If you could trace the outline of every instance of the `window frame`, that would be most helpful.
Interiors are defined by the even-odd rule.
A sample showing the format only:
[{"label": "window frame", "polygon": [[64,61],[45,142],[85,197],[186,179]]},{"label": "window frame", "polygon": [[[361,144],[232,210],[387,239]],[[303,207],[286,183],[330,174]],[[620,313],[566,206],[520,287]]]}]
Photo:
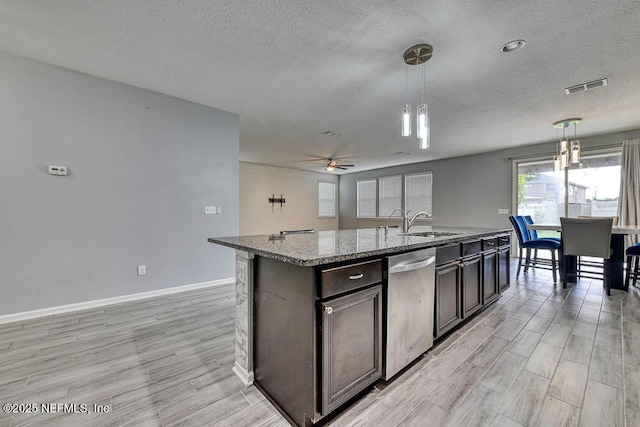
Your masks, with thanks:
[{"label": "window frame", "polygon": [[[403,177],[403,208],[407,213],[407,193],[406,189],[407,187],[406,183],[408,177],[423,176],[430,176],[430,183],[429,194],[431,202],[429,207],[425,210],[432,215],[430,218],[420,217],[416,218],[416,220],[423,221],[433,221],[433,171],[426,171],[424,172],[405,174]],[[412,212],[415,214],[416,212]]]},{"label": "window frame", "polygon": [[[380,181],[385,179],[400,178],[401,180],[401,185],[400,206],[406,213],[406,178],[408,177],[426,175],[430,175],[431,179],[431,186],[430,190],[431,196],[431,218],[417,218],[417,220],[426,221],[433,221],[433,171],[423,171],[414,173],[390,175],[372,178],[365,178],[356,180],[356,219],[387,219],[389,216],[380,216]],[[361,182],[375,182],[375,216],[364,216],[360,215],[359,208],[360,201],[359,186]],[[399,218],[400,213],[396,212],[391,218]]]},{"label": "window frame", "polygon": [[[335,182],[325,181],[319,180],[317,188],[318,191],[317,196],[318,206],[317,213],[319,219],[335,219],[337,216],[337,186]],[[322,184],[327,184],[333,186],[333,215],[321,215],[320,208],[321,203],[320,202],[320,188]]]},{"label": "window frame", "polygon": [[[378,219],[378,178],[367,178],[363,179],[356,180],[356,218],[361,219]],[[359,210],[360,202],[360,189],[359,184],[362,182],[375,182],[374,196],[375,200],[374,201],[374,212],[373,216],[366,216],[360,215],[360,208]]]}]

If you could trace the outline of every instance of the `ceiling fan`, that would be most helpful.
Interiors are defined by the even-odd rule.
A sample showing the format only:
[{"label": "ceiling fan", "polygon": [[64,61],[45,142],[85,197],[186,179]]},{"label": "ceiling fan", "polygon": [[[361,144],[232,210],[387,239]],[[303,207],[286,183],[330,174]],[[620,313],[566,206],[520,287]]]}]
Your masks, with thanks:
[{"label": "ceiling fan", "polygon": [[352,164],[343,164],[339,163],[335,160],[329,158],[325,168],[326,171],[331,172],[335,170],[336,168],[339,169],[346,170],[350,167],[354,167],[356,165]]}]

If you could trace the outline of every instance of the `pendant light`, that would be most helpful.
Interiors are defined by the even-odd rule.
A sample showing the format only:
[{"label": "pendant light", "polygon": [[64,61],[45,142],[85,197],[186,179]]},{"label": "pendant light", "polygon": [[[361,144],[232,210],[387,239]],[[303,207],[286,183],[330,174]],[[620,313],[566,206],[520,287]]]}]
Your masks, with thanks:
[{"label": "pendant light", "polygon": [[[405,96],[408,100],[408,65],[422,65],[422,79],[421,102],[416,108],[416,135],[419,140],[419,149],[427,149],[430,145],[430,122],[428,112],[428,105],[424,103],[425,83],[425,69],[424,64],[432,57],[433,51],[433,46],[426,44],[418,44],[407,49],[403,55],[404,61],[406,65],[405,70]],[[402,109],[402,136],[411,136],[411,106],[408,102]]]},{"label": "pendant light", "polygon": [[[402,110],[402,130],[401,135],[404,137],[411,135],[411,105],[407,103],[404,106]],[[405,68],[405,99],[408,99],[408,66],[406,63]]]},{"label": "pendant light", "polygon": [[[569,168],[573,164],[580,164],[581,149],[579,140],[577,138],[577,125],[583,120],[580,118],[572,118],[559,121],[552,125],[557,129],[562,129],[562,138],[559,142],[557,152],[554,158],[554,170],[557,172],[561,170]],[[572,126],[574,127],[574,139],[570,141],[566,136],[566,129]]]}]

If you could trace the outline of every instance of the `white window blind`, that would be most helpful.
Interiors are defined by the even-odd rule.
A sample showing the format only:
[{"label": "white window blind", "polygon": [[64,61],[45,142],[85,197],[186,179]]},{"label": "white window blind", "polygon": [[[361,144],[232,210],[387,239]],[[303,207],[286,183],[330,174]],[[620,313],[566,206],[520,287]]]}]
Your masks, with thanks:
[{"label": "white window blind", "polygon": [[371,180],[361,180],[357,181],[357,217],[376,217],[376,186],[377,182],[375,178]]},{"label": "white window blind", "polygon": [[[402,176],[395,176],[393,177],[387,177],[379,178],[378,183],[379,200],[378,215],[381,217],[388,217],[397,208],[402,208]],[[401,214],[399,210],[394,216],[400,217]]]},{"label": "white window blind", "polygon": [[318,217],[336,217],[336,187],[335,183],[325,182],[318,182]]},{"label": "white window blind", "polygon": [[413,214],[420,212],[425,212],[432,213],[432,173],[430,172],[417,174],[405,175],[405,211],[411,210]]}]

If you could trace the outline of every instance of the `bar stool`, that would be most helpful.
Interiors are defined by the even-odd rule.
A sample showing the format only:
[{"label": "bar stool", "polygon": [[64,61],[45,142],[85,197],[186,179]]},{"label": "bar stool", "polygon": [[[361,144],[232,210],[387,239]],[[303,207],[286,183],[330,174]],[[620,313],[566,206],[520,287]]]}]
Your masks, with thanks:
[{"label": "bar stool", "polygon": [[627,248],[626,251],[627,260],[626,265],[627,263],[625,282],[625,291],[628,291],[629,287],[630,279],[633,279],[633,286],[636,287],[636,279],[640,277],[640,243],[634,245]]},{"label": "bar stool", "polygon": [[[557,282],[556,270],[558,269],[558,264],[556,256],[556,252],[560,247],[560,242],[552,240],[542,239],[530,239],[528,231],[524,219],[520,216],[508,216],[516,234],[519,245],[519,254],[518,267],[516,277],[519,276],[521,268],[524,265],[526,273],[530,266],[536,266],[540,268],[552,270],[554,283]],[[535,259],[533,263],[531,260],[531,249],[536,250],[547,250],[551,251],[551,262],[547,265],[548,261],[544,263]],[[523,259],[523,249],[526,249],[526,258]]]}]

